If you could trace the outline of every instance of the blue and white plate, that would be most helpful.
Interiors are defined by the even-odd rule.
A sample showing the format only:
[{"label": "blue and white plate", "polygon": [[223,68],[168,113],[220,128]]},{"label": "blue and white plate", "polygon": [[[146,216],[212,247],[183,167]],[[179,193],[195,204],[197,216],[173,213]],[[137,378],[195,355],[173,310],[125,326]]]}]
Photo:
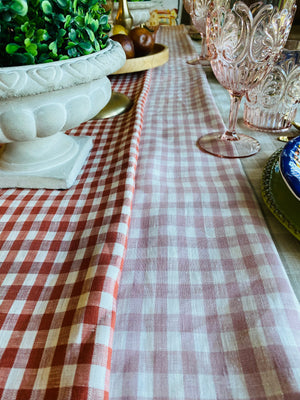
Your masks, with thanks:
[{"label": "blue and white plate", "polygon": [[287,143],[284,147],[281,153],[280,158],[280,171],[283,178],[288,187],[297,199],[300,200],[300,135]]}]

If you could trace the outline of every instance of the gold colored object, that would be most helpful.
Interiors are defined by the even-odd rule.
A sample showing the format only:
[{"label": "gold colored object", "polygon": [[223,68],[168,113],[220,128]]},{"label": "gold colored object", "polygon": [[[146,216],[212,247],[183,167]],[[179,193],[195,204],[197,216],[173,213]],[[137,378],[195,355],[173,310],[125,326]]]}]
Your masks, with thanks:
[{"label": "gold colored object", "polygon": [[298,123],[294,121],[291,122],[293,126],[299,130],[300,130],[300,123]]},{"label": "gold colored object", "polygon": [[112,35],[121,34],[129,35],[128,34],[129,32],[124,26],[120,25],[114,25],[112,29]]},{"label": "gold colored object", "polygon": [[133,101],[127,96],[121,93],[117,92],[112,92],[112,95],[110,100],[106,106],[94,117],[91,119],[95,120],[109,118],[119,115],[129,110],[133,104]]},{"label": "gold colored object", "polygon": [[287,142],[294,138],[294,136],[280,136],[276,138],[278,139],[276,140],[283,142]]},{"label": "gold colored object", "polygon": [[[115,74],[129,73],[134,72],[141,71],[157,67],[164,64],[168,61],[169,57],[169,51],[168,47],[161,44],[156,43],[152,52],[148,55],[143,57],[139,57],[126,60],[125,65],[121,69],[114,73]],[[117,92],[113,92],[110,100],[106,106],[94,117],[91,119],[95,120],[108,118],[116,116],[121,114],[129,110],[133,104],[133,101],[125,95]]]},{"label": "gold colored object", "polygon": [[[296,137],[294,136],[281,136],[277,137],[277,140],[284,142],[287,142],[292,139]],[[291,124],[299,130],[300,130],[300,123],[298,123],[294,121],[292,121]]]},{"label": "gold colored object", "polygon": [[161,44],[155,43],[154,47],[150,54],[146,56],[133,58],[131,59],[127,59],[123,67],[111,75],[116,75],[125,73],[129,73],[147,70],[160,66],[164,64],[168,61],[169,57],[169,50],[167,46]]},{"label": "gold colored object", "polygon": [[117,14],[115,19],[115,23],[123,26],[129,31],[131,30],[133,23],[133,19],[131,14],[129,10],[127,0],[119,0],[119,6]]}]

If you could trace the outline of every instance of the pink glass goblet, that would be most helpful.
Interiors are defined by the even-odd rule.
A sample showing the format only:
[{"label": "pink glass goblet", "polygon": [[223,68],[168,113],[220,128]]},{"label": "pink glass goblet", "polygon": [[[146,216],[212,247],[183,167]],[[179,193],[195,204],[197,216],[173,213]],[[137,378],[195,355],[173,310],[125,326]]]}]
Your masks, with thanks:
[{"label": "pink glass goblet", "polygon": [[193,0],[193,6],[190,14],[193,24],[196,29],[200,34],[201,38],[201,54],[194,60],[190,60],[186,62],[189,64],[194,65],[199,64],[206,65],[210,65],[207,48],[206,41],[206,25],[209,8],[213,0]]},{"label": "pink glass goblet", "polygon": [[281,133],[290,129],[297,113],[297,108],[300,103],[300,41],[294,40],[288,40],[285,47],[282,51],[279,59],[271,71],[258,86],[246,94],[246,100],[244,104],[244,123],[252,129],[265,132]]},{"label": "pink glass goblet", "polygon": [[[193,11],[194,4],[194,0],[183,0],[183,5],[187,13],[191,16],[191,15]],[[195,65],[199,63],[198,57],[194,58],[196,59],[188,60],[187,62],[188,64]]]},{"label": "pink glass goblet", "polygon": [[239,1],[231,0],[215,0],[214,5],[209,13],[207,21],[207,42],[211,66],[215,76],[221,85],[229,92],[231,101],[230,105],[229,126],[225,132],[213,132],[198,138],[198,146],[203,150],[220,157],[234,158],[251,156],[259,151],[260,145],[256,139],[247,135],[236,133],[236,126],[239,108],[243,96],[250,90],[257,86],[271,70],[278,58],[287,40],[296,7],[294,0],[266,0],[262,1],[252,0]]}]

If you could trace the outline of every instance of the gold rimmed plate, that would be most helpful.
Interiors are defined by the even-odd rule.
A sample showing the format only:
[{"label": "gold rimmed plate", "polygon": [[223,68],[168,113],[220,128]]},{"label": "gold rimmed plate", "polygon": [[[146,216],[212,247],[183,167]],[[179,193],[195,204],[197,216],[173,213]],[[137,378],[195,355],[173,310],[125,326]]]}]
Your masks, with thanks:
[{"label": "gold rimmed plate", "polygon": [[263,171],[262,184],[262,197],[267,206],[274,216],[300,241],[300,202],[289,189],[283,179],[280,170],[280,156],[282,151],[282,147],[274,153],[269,159]]},{"label": "gold rimmed plate", "polygon": [[296,198],[300,201],[300,135],[287,142],[282,151],[280,157],[280,171],[284,181]]}]

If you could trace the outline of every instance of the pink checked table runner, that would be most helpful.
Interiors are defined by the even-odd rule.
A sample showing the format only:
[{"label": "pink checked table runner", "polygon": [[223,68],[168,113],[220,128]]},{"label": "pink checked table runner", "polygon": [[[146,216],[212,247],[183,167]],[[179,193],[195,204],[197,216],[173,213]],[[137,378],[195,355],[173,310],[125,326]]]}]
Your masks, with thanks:
[{"label": "pink checked table runner", "polygon": [[66,191],[50,190],[0,190],[0,396],[1,400],[95,400],[108,399],[109,378],[117,291],[126,248],[144,107],[150,84],[151,72],[124,76],[111,77],[114,90],[127,94],[134,100],[134,107],[126,114],[108,120],[90,121],[71,131],[72,135],[90,135],[94,137],[94,146],[85,166],[74,187]]},{"label": "pink checked table runner", "polygon": [[300,400],[300,309],[251,189],[239,160],[221,159],[200,151],[195,143],[199,136],[222,127],[222,122],[211,95],[205,74],[200,66],[187,65],[186,60],[196,57],[184,27],[160,28],[158,41],[169,46],[170,56],[169,62],[153,71],[150,90],[145,109],[127,251],[118,293],[115,331],[113,341],[110,387],[110,400]]}]

